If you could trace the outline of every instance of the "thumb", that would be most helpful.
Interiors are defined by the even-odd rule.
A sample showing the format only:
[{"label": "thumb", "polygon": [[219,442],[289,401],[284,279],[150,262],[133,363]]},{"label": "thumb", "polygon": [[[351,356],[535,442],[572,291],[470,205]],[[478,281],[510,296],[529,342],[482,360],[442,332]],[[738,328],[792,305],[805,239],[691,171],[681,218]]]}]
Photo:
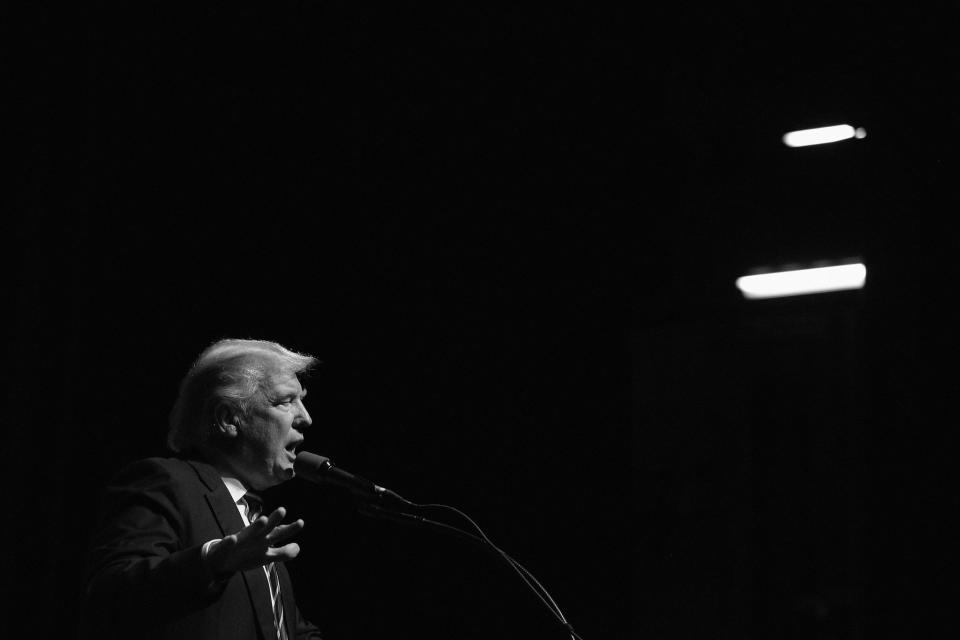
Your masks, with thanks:
[{"label": "thumb", "polygon": [[215,545],[216,546],[210,550],[212,551],[215,549],[222,552],[228,551],[237,545],[238,541],[237,534],[232,534],[220,540],[219,544]]}]

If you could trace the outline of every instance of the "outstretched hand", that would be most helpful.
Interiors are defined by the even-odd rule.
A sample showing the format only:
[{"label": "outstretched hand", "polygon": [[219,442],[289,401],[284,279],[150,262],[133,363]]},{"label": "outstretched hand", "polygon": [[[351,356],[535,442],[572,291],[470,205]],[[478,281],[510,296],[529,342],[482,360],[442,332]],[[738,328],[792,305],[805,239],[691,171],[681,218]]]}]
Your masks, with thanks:
[{"label": "outstretched hand", "polygon": [[305,523],[300,519],[288,524],[280,524],[287,513],[283,507],[279,507],[268,516],[261,516],[235,534],[227,536],[210,547],[206,559],[209,567],[216,579],[225,578],[237,571],[242,571],[265,565],[272,562],[284,562],[296,558],[300,549],[296,542],[284,543],[302,530]]}]

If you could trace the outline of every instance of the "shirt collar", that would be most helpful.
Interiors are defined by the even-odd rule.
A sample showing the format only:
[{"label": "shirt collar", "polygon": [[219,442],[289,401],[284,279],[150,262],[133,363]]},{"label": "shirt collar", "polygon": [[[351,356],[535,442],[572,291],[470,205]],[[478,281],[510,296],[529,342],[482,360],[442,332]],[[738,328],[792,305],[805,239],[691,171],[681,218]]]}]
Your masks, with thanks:
[{"label": "shirt collar", "polygon": [[230,477],[221,477],[222,480],[229,492],[234,502],[237,503],[242,499],[247,492],[247,490],[242,483],[238,479]]}]

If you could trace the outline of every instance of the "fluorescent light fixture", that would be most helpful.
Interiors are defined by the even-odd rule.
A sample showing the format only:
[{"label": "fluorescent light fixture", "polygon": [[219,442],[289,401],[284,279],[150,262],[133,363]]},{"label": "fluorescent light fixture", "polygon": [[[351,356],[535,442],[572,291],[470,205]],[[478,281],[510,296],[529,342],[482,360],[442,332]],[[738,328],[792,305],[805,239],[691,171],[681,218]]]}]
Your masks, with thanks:
[{"label": "fluorescent light fixture", "polygon": [[756,299],[780,297],[863,288],[866,277],[866,268],[862,263],[849,264],[742,276],[736,280],[736,285],[747,299]]},{"label": "fluorescent light fixture", "polygon": [[852,138],[863,139],[866,135],[866,131],[861,127],[855,129],[848,124],[838,125],[789,132],[783,136],[783,143],[790,147],[798,147],[830,143]]}]

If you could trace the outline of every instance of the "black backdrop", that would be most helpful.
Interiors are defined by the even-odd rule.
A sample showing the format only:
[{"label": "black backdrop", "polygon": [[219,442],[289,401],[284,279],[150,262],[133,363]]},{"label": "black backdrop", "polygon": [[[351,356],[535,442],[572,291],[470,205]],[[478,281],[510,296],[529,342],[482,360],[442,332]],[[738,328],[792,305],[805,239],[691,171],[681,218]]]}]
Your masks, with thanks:
[{"label": "black backdrop", "polygon": [[[955,70],[948,41],[950,16],[848,5],[829,15],[794,7],[681,10],[386,9],[284,1],[267,7],[233,3],[190,8],[101,4],[65,12],[35,7],[11,19],[9,148],[15,153],[4,241],[12,357],[8,372],[7,494],[17,542],[7,574],[12,588],[35,587],[20,609],[45,636],[73,634],[82,555],[97,491],[126,461],[162,452],[165,419],[181,374],[206,343],[225,336],[267,337],[317,355],[324,363],[308,386],[314,423],[307,447],[414,500],[458,505],[543,581],[584,637],[857,637],[910,631],[932,619],[950,551],[941,521],[953,504],[949,408],[952,350],[950,198]],[[333,637],[563,637],[512,574],[461,541],[358,517],[345,495],[291,483],[271,496],[308,521],[293,572],[302,606]],[[870,270],[865,291],[770,303],[744,303],[731,283],[749,267],[848,256],[862,257]],[[789,151],[778,142],[784,130],[843,121],[867,127],[867,139],[821,148]]]}]

